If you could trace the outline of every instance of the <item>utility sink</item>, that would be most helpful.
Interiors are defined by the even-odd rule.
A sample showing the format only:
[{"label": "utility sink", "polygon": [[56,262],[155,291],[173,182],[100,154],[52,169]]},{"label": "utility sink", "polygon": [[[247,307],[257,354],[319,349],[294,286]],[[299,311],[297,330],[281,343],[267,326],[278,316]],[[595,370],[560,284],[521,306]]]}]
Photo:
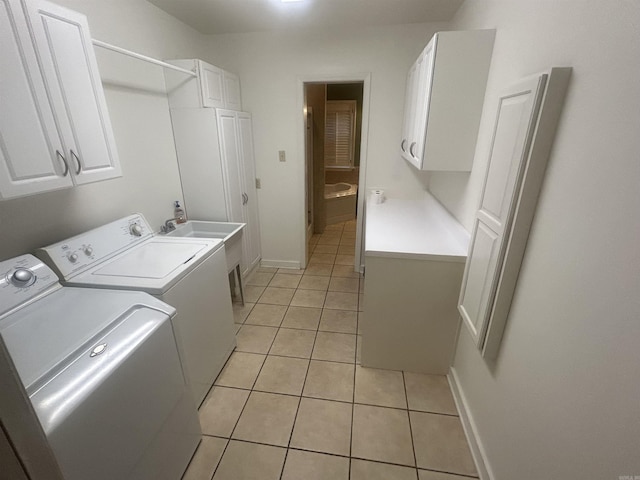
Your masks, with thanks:
[{"label": "utility sink", "polygon": [[209,221],[190,220],[184,223],[176,225],[176,229],[168,233],[169,236],[207,238],[215,238],[222,239],[226,243],[235,239],[241,238],[241,233],[246,224],[242,223],[236,223]]},{"label": "utility sink", "polygon": [[242,251],[242,231],[246,224],[244,223],[236,223],[209,221],[190,220],[184,223],[176,225],[176,229],[167,233],[168,236],[181,237],[204,238],[214,238],[223,240],[225,247],[228,271],[231,272],[240,264]]}]

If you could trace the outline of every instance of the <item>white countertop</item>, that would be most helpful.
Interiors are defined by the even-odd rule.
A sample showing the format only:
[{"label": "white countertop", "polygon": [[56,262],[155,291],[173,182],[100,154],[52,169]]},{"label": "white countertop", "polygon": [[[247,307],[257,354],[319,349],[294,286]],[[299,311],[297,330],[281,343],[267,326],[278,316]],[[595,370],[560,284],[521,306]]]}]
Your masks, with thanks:
[{"label": "white countertop", "polygon": [[424,196],[416,198],[388,198],[381,204],[374,204],[368,197],[366,208],[365,254],[369,256],[462,262],[466,261],[469,242],[469,234],[455,218],[428,192],[424,192]]}]

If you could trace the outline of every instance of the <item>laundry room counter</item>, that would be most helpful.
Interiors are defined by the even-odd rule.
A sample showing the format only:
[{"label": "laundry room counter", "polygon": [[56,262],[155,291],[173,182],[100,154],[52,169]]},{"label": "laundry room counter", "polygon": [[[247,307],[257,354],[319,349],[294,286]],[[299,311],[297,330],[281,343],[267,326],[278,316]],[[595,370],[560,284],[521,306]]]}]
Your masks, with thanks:
[{"label": "laundry room counter", "polygon": [[455,218],[428,192],[424,192],[424,196],[417,198],[388,198],[381,204],[367,203],[365,245],[365,254],[369,256],[439,260],[465,263],[469,241],[469,234]]},{"label": "laundry room counter", "polygon": [[427,191],[420,198],[388,198],[383,204],[374,204],[370,199],[366,207],[364,312],[362,326],[362,366],[435,374],[446,374],[449,370],[459,323],[457,304],[469,241],[469,234],[445,208]]}]

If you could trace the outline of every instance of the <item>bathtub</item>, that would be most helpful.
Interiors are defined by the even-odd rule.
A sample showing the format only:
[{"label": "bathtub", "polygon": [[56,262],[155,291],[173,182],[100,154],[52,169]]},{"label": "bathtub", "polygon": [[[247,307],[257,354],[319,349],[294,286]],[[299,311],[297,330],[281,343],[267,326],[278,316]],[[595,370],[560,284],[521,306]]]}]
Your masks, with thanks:
[{"label": "bathtub", "polygon": [[356,219],[357,193],[358,186],[345,183],[337,183],[335,184],[325,184],[325,190],[324,194],[326,217],[326,224],[328,225]]}]

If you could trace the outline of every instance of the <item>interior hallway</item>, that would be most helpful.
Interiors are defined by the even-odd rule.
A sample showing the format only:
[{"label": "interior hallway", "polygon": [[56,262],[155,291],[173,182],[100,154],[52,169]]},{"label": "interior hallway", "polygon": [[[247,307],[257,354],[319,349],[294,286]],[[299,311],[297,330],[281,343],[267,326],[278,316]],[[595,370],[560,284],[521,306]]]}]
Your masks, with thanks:
[{"label": "interior hallway", "polygon": [[359,359],[360,335],[363,319],[360,307],[364,281],[353,269],[355,237],[355,220],[327,227],[325,233],[312,237],[310,262],[305,271],[261,268],[249,279],[245,288],[246,306],[234,305],[238,345],[200,409],[203,439],[183,480],[299,479],[310,480],[458,480],[477,476],[446,378],[442,376],[362,368]]}]

